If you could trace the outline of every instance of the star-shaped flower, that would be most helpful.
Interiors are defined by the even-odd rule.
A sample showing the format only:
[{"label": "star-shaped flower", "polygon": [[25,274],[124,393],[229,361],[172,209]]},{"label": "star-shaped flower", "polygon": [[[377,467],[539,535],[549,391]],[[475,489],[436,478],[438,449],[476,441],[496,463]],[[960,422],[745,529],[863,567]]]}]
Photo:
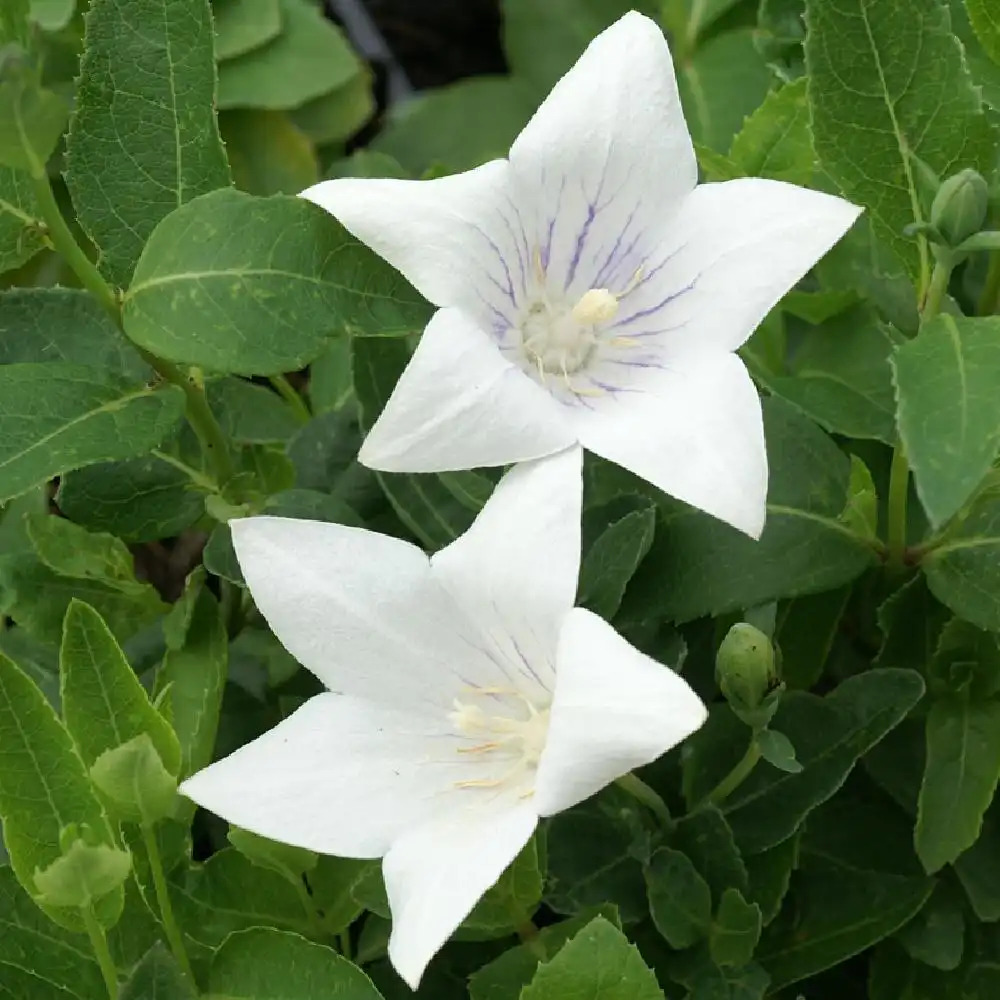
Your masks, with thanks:
[{"label": "star-shaped flower", "polygon": [[388,953],[397,970],[414,989],[428,962],[531,837],[539,818],[567,809],[630,770],[653,760],[702,725],[706,709],[681,677],[635,650],[599,617],[573,605],[580,560],[581,451],[575,447],[547,459],[518,466],[504,477],[468,532],[432,557],[399,539],[340,525],[263,516],[231,522],[237,555],[257,606],[288,650],[329,688],[263,736],[184,782],[183,793],[233,823],[267,837],[324,853],[360,858],[384,857],[383,870],[394,923]]},{"label": "star-shaped flower", "polygon": [[303,193],[399,270],[439,310],[360,453],[363,464],[387,471],[436,471],[502,465],[544,456],[577,442],[673,495],[757,537],[764,524],[767,469],[759,397],[736,351],[776,303],[853,223],[860,209],[841,199],[785,183],[753,178],[696,186],[697,168],[666,41],[653,21],[632,11],[598,36],[549,96],[510,149],[510,154],[471,171],[431,181],[340,179],[320,183]]}]

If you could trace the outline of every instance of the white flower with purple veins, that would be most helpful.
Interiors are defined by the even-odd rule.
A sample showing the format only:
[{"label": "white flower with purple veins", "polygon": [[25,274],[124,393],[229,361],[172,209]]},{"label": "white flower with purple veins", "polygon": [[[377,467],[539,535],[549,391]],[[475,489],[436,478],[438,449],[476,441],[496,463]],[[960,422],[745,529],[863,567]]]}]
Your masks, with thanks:
[{"label": "white flower with purple veins", "polygon": [[427,327],[417,351],[360,453],[363,464],[387,471],[439,471],[508,464],[549,454],[577,442],[671,494],[757,537],[764,526],[767,467],[759,398],[736,350],[778,301],[850,227],[860,210],[844,200],[781,182],[749,178],[697,186],[697,168],[666,41],[653,21],[632,11],[598,36],[549,96],[503,159],[458,175],[427,181],[340,179],[320,183],[303,193],[386,259],[439,309]]},{"label": "white flower with purple veins", "polygon": [[581,451],[574,447],[549,459],[518,466],[503,479],[467,533],[432,557],[399,539],[341,525],[261,516],[232,522],[235,550],[255,601],[280,641],[328,687],[270,732],[184,782],[181,792],[224,818],[260,835],[324,853],[360,858],[382,858],[393,923],[388,954],[403,978],[415,989],[428,962],[528,841],[540,819],[575,805],[635,767],[648,763],[695,731],[707,717],[704,706],[681,677],[637,651],[596,615],[573,606],[580,560]]}]

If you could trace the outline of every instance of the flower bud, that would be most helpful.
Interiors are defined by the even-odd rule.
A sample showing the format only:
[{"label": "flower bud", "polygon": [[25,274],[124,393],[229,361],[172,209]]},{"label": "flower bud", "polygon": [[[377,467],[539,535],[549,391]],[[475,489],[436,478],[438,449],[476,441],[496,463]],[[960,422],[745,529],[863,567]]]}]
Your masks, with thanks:
[{"label": "flower bud", "polygon": [[950,246],[956,246],[969,237],[981,230],[986,220],[988,208],[988,187],[983,177],[974,169],[965,169],[945,180],[937,191],[931,209],[930,222],[941,234]]},{"label": "flower bud", "polygon": [[[88,908],[123,884],[131,870],[131,857],[128,852],[104,843],[91,845],[78,837],[67,844],[63,843],[63,854],[43,870],[37,868],[34,874],[36,897],[41,904],[55,907]],[[68,838],[61,837],[61,842]]]},{"label": "flower bud", "polygon": [[107,750],[98,757],[91,768],[91,779],[105,797],[118,818],[150,825],[173,814],[176,800],[177,781],[166,769],[148,734],[144,733],[115,748]]},{"label": "flower bud", "polygon": [[757,628],[745,622],[736,624],[729,630],[718,651],[716,659],[716,673],[719,687],[737,716],[752,728],[761,728],[769,722],[777,707],[777,697],[780,693],[775,651],[768,637]]}]

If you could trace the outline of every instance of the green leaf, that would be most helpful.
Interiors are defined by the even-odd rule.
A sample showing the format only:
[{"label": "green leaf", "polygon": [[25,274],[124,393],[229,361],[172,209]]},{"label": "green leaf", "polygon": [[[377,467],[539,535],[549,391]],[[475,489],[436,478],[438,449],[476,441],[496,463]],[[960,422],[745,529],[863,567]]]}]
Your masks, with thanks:
[{"label": "green leaf", "polygon": [[300,883],[302,875],[315,869],[318,862],[318,855],[310,850],[276,842],[231,825],[227,835],[229,842],[255,865],[277,872],[291,882]]},{"label": "green leaf", "polygon": [[53,287],[49,288],[13,288],[0,292],[0,364],[59,361],[88,366],[138,381],[147,379],[153,373],[116,327],[94,296],[82,290]]},{"label": "green leaf", "polygon": [[317,414],[340,410],[353,395],[352,342],[348,336],[343,336],[331,342],[323,354],[314,360],[310,367],[308,390],[313,412]]},{"label": "green leaf", "polygon": [[652,545],[656,521],[655,507],[649,504],[640,509],[631,511],[619,519],[610,523],[589,548],[581,565],[578,603],[608,620],[614,617],[622,600],[627,584]]},{"label": "green leaf", "polygon": [[204,514],[204,492],[199,492],[185,472],[160,457],[150,456],[126,461],[93,465],[61,476],[56,502],[66,517],[90,530],[109,532],[128,542],[147,542],[176,536],[196,522]]},{"label": "green leaf", "polygon": [[98,613],[87,604],[73,600],[65,618],[60,657],[61,691],[64,718],[85,763],[89,768],[104,751],[118,747],[141,735],[148,736],[167,770],[176,777],[180,767],[180,747],[172,728],[154,707],[112,634]]},{"label": "green leaf", "polygon": [[796,878],[795,897],[797,919],[786,921],[784,917],[768,926],[756,956],[772,976],[771,990],[775,990],[829,968],[866,949],[902,926],[921,908],[933,889],[933,880],[860,869],[825,855],[806,853]]},{"label": "green leaf", "polygon": [[871,438],[891,444],[895,439],[895,405],[889,359],[897,340],[889,329],[879,322],[873,310],[865,306],[858,306],[806,331],[789,361],[787,376],[765,379],[769,389],[795,405],[828,431],[855,438]]},{"label": "green leaf", "polygon": [[89,844],[79,837],[67,844],[67,829],[61,837],[63,847],[61,855],[43,870],[35,869],[34,878],[37,904],[45,909],[82,910],[99,906],[104,899],[120,897],[131,870],[131,858],[128,852],[105,843]]},{"label": "green leaf", "polygon": [[351,1000],[382,1000],[381,995],[361,970],[329,948],[306,940],[298,935],[271,928],[260,927],[236,933],[227,939],[214,957],[209,977],[209,993],[231,1000],[317,1000],[324,998]]},{"label": "green leaf", "polygon": [[652,854],[644,870],[650,910],[655,927],[675,950],[690,947],[706,937],[711,923],[712,905],[710,888],[687,855],[670,848],[660,847]]},{"label": "green leaf", "polygon": [[790,689],[810,689],[821,675],[837,634],[850,594],[850,588],[839,589],[793,599],[779,605],[773,639],[781,654],[781,678]]},{"label": "green leaf", "polygon": [[281,193],[296,194],[319,181],[319,164],[315,148],[307,135],[294,124],[285,112],[249,110],[225,111],[220,117],[220,128],[232,169],[235,184],[242,190],[255,195],[264,196]]},{"label": "green leaf", "polygon": [[641,863],[630,853],[632,834],[622,823],[603,813],[598,799],[554,816],[549,822],[547,832],[547,884],[545,901],[556,912],[575,915],[589,908],[610,902],[619,908],[622,923],[634,923],[648,916],[649,907]]},{"label": "green leaf", "polygon": [[929,257],[901,233],[906,224],[925,220],[911,156],[917,156],[942,178],[960,167],[973,167],[988,173],[995,157],[996,134],[985,115],[963,59],[961,46],[951,33],[947,8],[937,0],[850,0],[836,5],[820,0],[807,0],[808,35],[805,47],[815,146],[823,165],[848,197],[868,208],[876,234],[893,249],[911,274],[928,281]]},{"label": "green leaf", "polygon": [[1000,801],[995,801],[985,815],[978,840],[954,862],[954,869],[976,916],[982,921],[991,923],[1000,920]]},{"label": "green leaf", "polygon": [[1000,451],[1000,422],[995,409],[996,384],[1000,369],[1000,318],[972,318],[941,315],[922,328],[918,337],[898,348],[892,360],[897,391],[899,431],[914,475],[917,492],[932,524],[938,526],[956,514],[988,472]]},{"label": "green leaf", "polygon": [[76,8],[76,0],[31,0],[30,7],[30,18],[46,32],[58,32],[65,28],[72,19]]},{"label": "green leaf", "polygon": [[325,855],[319,857],[316,867],[308,874],[308,882],[316,908],[322,913],[323,925],[331,935],[344,933],[365,910],[364,905],[356,899],[356,891],[360,883],[374,875],[380,876],[380,865],[379,861],[341,858]]},{"label": "green leaf", "polygon": [[795,748],[787,736],[776,730],[764,730],[757,735],[757,742],[762,759],[781,771],[793,774],[799,773],[803,769],[796,757]]},{"label": "green leaf", "polygon": [[[10,167],[0,166],[0,274],[19,268],[29,260],[44,247],[41,224],[37,219],[38,207],[27,175]],[[0,298],[0,324],[2,324],[2,298]],[[0,345],[2,345],[2,326],[0,326]]]},{"label": "green leaf", "polygon": [[0,980],[7,997],[37,1000],[90,1000],[107,995],[103,980],[85,937],[65,930],[42,914],[17,881],[11,868],[5,865],[0,868]]},{"label": "green leaf", "polygon": [[827,435],[783,400],[773,398],[763,401],[764,421],[770,468],[767,523],[760,541],[755,541],[710,517],[669,501],[662,503],[665,510],[650,552],[632,580],[623,605],[622,615],[636,621],[661,616],[679,622],[759,605],[778,598],[794,597],[835,588],[859,576],[872,560],[872,549],[838,520],[847,502],[850,462]]},{"label": "green leaf", "polygon": [[1000,484],[983,491],[942,540],[934,545],[920,562],[932,594],[958,615],[981,628],[1000,632],[1000,560],[996,557],[1000,548]]},{"label": "green leaf", "polygon": [[282,25],[281,33],[265,46],[224,62],[219,67],[218,105],[220,109],[252,107],[276,110],[295,108],[343,85],[361,71],[360,62],[341,31],[314,5],[306,0],[279,0]]},{"label": "green leaf", "polygon": [[712,958],[719,966],[740,968],[751,960],[761,932],[762,920],[760,907],[755,903],[748,903],[737,889],[729,888],[723,894],[709,933],[709,948]]},{"label": "green leaf", "polygon": [[133,970],[121,988],[118,1000],[197,1000],[197,995],[172,956],[161,942],[156,942]]},{"label": "green leaf", "polygon": [[212,11],[215,28],[215,55],[220,62],[244,54],[260,47],[278,36],[282,29],[281,9],[279,0],[213,0]]},{"label": "green leaf", "polygon": [[0,500],[7,500],[61,473],[93,463],[142,454],[159,444],[178,424],[183,414],[184,398],[181,389],[171,386],[155,390],[131,387],[103,373],[80,366],[54,362],[47,364],[13,364],[0,367]]},{"label": "green leaf", "polygon": [[266,387],[236,378],[223,378],[209,383],[207,387],[208,400],[227,437],[236,443],[247,444],[284,443],[302,426],[289,407],[277,393]]},{"label": "green leaf", "polygon": [[311,933],[310,921],[297,891],[281,874],[256,866],[234,848],[228,847],[214,854],[203,865],[181,866],[168,878],[171,897],[178,921],[190,939],[214,951],[233,933],[253,927],[278,927],[303,933]]},{"label": "green leaf", "polygon": [[460,935],[465,939],[490,939],[504,936],[513,932],[530,920],[541,901],[543,885],[543,874],[539,866],[539,854],[537,840],[533,837],[505,870],[498,880],[479,901],[461,926]]},{"label": "green leaf", "polygon": [[767,94],[763,102],[744,122],[741,129],[734,138],[729,153],[729,158],[743,176],[763,177],[807,186],[812,178],[816,158],[812,143],[805,78],[801,78]]},{"label": "green leaf", "polygon": [[765,851],[756,854],[746,860],[749,885],[748,897],[761,908],[763,926],[767,926],[778,914],[789,889],[792,873],[798,862],[798,836],[793,836]]},{"label": "green leaf", "polygon": [[[466,530],[474,518],[474,512],[457,500],[437,475],[380,473],[376,475],[399,518],[427,549],[436,550],[451,542]],[[409,359],[409,351],[403,341],[357,337],[353,342],[353,368],[356,394],[362,411],[362,425],[369,429],[385,403]]]},{"label": "green leaf", "polygon": [[86,32],[74,113],[67,145],[67,180],[79,221],[101,252],[100,267],[117,286],[127,286],[146,240],[163,217],[197,196],[229,184],[229,170],[214,114],[215,80],[209,0],[92,0],[86,16]]},{"label": "green leaf", "polygon": [[291,111],[290,116],[294,124],[317,146],[343,144],[373,118],[377,110],[373,87],[373,74],[366,69],[332,92],[317,98]]},{"label": "green leaf", "polygon": [[148,733],[144,732],[128,741],[101,754],[90,768],[90,778],[109,804],[113,814],[119,819],[151,826],[171,817],[176,807],[177,778],[167,770]]},{"label": "green leaf", "polygon": [[637,950],[613,924],[601,916],[595,918],[581,930],[550,960],[540,965],[532,980],[521,992],[519,1000],[552,1000],[556,998],[585,997],[589,1000],[663,1000],[663,994],[652,971],[648,968]]},{"label": "green leaf", "polygon": [[752,29],[739,29],[716,35],[700,46],[690,60],[678,68],[678,86],[688,126],[694,140],[720,152],[729,149],[735,135],[741,128],[746,117],[762,103],[771,85],[771,75],[764,61],[755,48]]},{"label": "green leaf", "polygon": [[[897,725],[924,694],[924,684],[919,674],[910,670],[880,669],[850,677],[824,698],[803,692],[785,693],[771,727],[791,738],[803,770],[793,775],[760,765],[721,806],[745,857],[771,848],[790,837],[813,809],[827,800],[842,786],[857,760]],[[698,802],[733,767],[747,740],[741,725],[729,711],[716,709],[704,727],[689,741],[685,793],[690,802]]]},{"label": "green leaf", "polygon": [[37,177],[44,173],[45,165],[55,148],[63,132],[69,113],[68,106],[62,97],[50,91],[41,89],[33,77],[33,72],[26,67],[19,67],[0,82],[0,166],[26,171]]},{"label": "green leaf", "polygon": [[[15,873],[21,884],[33,890],[35,871],[46,869],[62,855],[61,832],[72,824],[85,825],[95,840],[111,845],[113,836],[106,817],[68,732],[34,683],[7,657],[0,653],[0,740],[4,749],[0,770],[0,817],[3,823],[4,841]],[[120,889],[100,901],[95,912],[103,926],[112,926],[122,911],[123,897]],[[74,931],[84,929],[79,911],[42,906],[55,922]]]},{"label": "green leaf", "polygon": [[510,67],[515,76],[528,82],[538,95],[545,95],[576,61],[593,38],[633,8],[653,5],[627,0],[553,0],[540,4],[532,0],[503,0],[503,45]]},{"label": "green leaf", "polygon": [[938,882],[932,896],[918,914],[896,934],[895,938],[913,958],[927,965],[946,971],[957,969],[962,961],[966,928],[961,894],[953,883]]},{"label": "green leaf", "polygon": [[124,323],[131,339],[160,356],[221,371],[245,374],[277,374],[297,369],[320,354],[333,334],[344,330],[390,337],[423,327],[430,309],[397,273],[351,237],[321,209],[299,198],[281,195],[261,199],[230,190],[208,194],[178,209],[159,225],[144,250],[124,303]]},{"label": "green leaf", "polygon": [[185,598],[189,605],[189,619],[166,653],[156,679],[156,693],[166,698],[170,707],[169,715],[180,743],[182,761],[180,774],[183,778],[211,763],[218,723],[227,664],[227,636],[218,602],[204,584],[204,576],[193,574],[189,579]]},{"label": "green leaf", "polygon": [[949,0],[952,31],[961,41],[972,78],[981,89],[984,103],[995,109],[1000,108],[1000,65],[988,55],[975,32],[969,19],[967,7],[964,0]]},{"label": "green leaf", "polygon": [[434,165],[442,163],[454,171],[470,169],[491,159],[506,156],[513,141],[537,108],[538,96],[532,88],[516,77],[480,76],[421,94],[390,109],[385,126],[370,147],[373,151],[391,156],[413,174],[418,175]]},{"label": "green leaf", "polygon": [[989,55],[996,63],[1000,64],[1000,13],[995,6],[987,0],[964,0],[969,19],[977,36],[983,47]]},{"label": "green leaf", "polygon": [[930,594],[924,577],[916,576],[892,594],[878,609],[878,622],[882,635],[882,644],[874,662],[879,667],[908,667],[926,674],[938,645],[941,632],[950,617],[948,610]]},{"label": "green leaf", "polygon": [[745,893],[748,886],[747,869],[738,849],[731,828],[720,810],[715,805],[708,805],[689,813],[679,820],[670,842],[686,854],[709,885],[714,899],[719,900],[727,888],[733,887]]},{"label": "green leaf", "polygon": [[984,702],[953,697],[937,700],[931,705],[926,724],[927,754],[926,768],[920,792],[915,840],[917,851],[927,871],[933,873],[954,860],[978,838],[984,813],[992,800],[1000,774],[1000,701],[993,699]]},{"label": "green leaf", "polygon": [[532,941],[509,949],[502,954],[473,973],[469,978],[469,997],[473,1000],[519,1000],[522,988],[529,983],[541,961],[551,960],[576,934],[599,915],[618,927],[617,912],[613,906],[606,905],[585,912],[576,917],[542,928]]}]

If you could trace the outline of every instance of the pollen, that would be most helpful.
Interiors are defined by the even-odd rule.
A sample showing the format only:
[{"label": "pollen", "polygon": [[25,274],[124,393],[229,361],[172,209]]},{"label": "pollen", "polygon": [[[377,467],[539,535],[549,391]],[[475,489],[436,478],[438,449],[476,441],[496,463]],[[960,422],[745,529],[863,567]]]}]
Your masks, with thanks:
[{"label": "pollen", "polygon": [[571,316],[578,323],[582,325],[593,325],[611,320],[617,314],[619,306],[619,297],[605,288],[593,288],[584,293],[571,310]]}]

